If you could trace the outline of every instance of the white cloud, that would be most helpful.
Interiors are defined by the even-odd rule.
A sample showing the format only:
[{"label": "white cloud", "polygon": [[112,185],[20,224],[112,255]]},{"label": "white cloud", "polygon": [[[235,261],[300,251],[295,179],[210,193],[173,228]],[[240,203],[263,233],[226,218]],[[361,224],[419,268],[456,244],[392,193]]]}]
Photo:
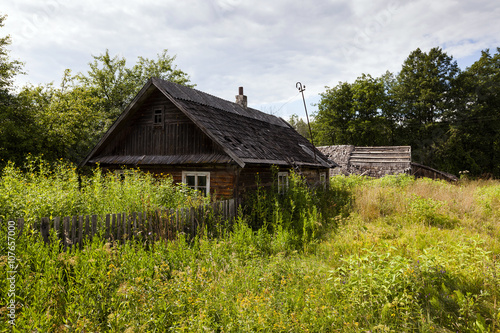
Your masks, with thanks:
[{"label": "white cloud", "polygon": [[10,34],[13,41],[11,57],[25,61],[29,75],[18,82],[42,83],[60,80],[65,67],[77,72],[87,70],[92,57],[109,49],[111,54],[120,54],[132,65],[138,56],[153,58],[164,49],[168,49],[170,55],[177,55],[176,65],[189,74],[200,90],[232,100],[239,86],[243,86],[251,104],[280,111],[285,118],[291,112],[303,112],[302,100],[298,98],[295,82],[300,81],[306,85],[306,100],[315,102],[325,86],[334,86],[340,81],[352,81],[363,73],[377,76],[388,70],[397,72],[410,52],[419,47],[425,51],[438,45],[461,62],[462,58],[470,62],[482,49],[499,47],[500,25],[500,9],[494,0],[463,1],[455,0],[413,0],[399,1],[389,0],[373,1],[323,0],[312,2],[284,0],[268,1],[261,0],[249,1],[240,0],[122,1],[82,0],[78,2],[21,0],[5,2],[2,13],[10,15],[0,34]]}]

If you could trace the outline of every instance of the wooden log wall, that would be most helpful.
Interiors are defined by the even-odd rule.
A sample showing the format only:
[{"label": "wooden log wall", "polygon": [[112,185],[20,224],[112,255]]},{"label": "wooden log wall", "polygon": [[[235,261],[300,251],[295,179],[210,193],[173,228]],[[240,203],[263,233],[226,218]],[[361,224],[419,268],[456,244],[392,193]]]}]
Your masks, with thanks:
[{"label": "wooden log wall", "polygon": [[149,172],[155,175],[170,175],[175,183],[182,183],[182,171],[210,172],[210,194],[216,198],[216,200],[225,200],[235,197],[235,186],[237,174],[237,168],[229,165],[224,165],[220,166],[201,164],[199,165],[187,165],[177,166],[173,165],[169,166],[164,165],[160,166],[141,166],[141,170],[145,172]]}]

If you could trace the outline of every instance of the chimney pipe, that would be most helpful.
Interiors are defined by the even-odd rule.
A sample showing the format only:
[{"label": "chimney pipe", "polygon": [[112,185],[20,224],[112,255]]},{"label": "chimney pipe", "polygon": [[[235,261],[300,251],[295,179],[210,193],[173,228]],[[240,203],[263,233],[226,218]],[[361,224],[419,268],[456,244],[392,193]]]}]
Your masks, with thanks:
[{"label": "chimney pipe", "polygon": [[246,97],[243,93],[243,87],[239,87],[239,95],[236,95],[236,103],[240,105],[245,108],[247,108],[247,95]]}]

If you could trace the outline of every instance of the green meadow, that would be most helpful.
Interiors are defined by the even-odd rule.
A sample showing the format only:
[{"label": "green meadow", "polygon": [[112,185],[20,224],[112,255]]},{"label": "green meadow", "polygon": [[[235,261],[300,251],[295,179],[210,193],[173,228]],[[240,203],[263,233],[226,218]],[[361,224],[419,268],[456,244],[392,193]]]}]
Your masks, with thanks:
[{"label": "green meadow", "polygon": [[9,258],[8,219],[22,217],[29,222],[38,218],[79,214],[124,212],[202,204],[206,201],[184,187],[174,186],[168,177],[156,179],[139,171],[128,172],[123,179],[96,171],[88,176],[79,176],[71,165],[59,164],[51,167],[37,160],[22,170],[10,165],[4,169],[0,183],[0,215],[2,219],[0,267],[4,273],[0,280],[1,308],[0,330],[19,332],[384,332],[500,332],[500,181],[462,180],[455,184],[403,176],[390,176],[377,180],[360,177],[333,177],[328,190],[307,188],[298,175],[292,175],[288,192],[284,195],[261,189],[246,198],[247,206],[241,210],[233,224],[219,227],[217,236],[208,237],[205,229],[195,237],[181,234],[176,241],[161,241],[148,246],[134,241],[118,244],[96,237],[82,248],[63,252],[54,234],[50,245],[45,245],[36,231],[26,231],[15,239],[16,270],[15,275],[15,327],[9,321]]}]

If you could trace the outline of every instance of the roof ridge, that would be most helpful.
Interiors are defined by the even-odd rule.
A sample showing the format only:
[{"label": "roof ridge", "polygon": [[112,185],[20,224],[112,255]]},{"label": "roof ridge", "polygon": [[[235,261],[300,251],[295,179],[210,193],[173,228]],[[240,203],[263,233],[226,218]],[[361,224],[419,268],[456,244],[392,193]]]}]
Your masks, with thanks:
[{"label": "roof ridge", "polygon": [[177,83],[157,78],[153,78],[153,82],[157,83],[167,93],[177,100],[192,102],[200,105],[212,107],[220,111],[234,113],[248,118],[262,121],[284,127],[290,126],[283,120],[279,117],[272,115],[250,107],[244,107],[235,102],[230,101],[196,89],[181,85]]}]

